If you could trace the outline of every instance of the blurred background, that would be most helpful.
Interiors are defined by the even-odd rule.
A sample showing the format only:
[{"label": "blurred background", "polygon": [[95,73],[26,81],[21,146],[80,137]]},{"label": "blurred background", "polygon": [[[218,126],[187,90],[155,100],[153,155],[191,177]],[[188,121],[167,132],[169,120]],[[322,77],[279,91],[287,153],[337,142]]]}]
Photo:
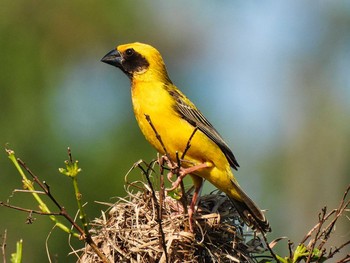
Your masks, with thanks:
[{"label": "blurred background", "polygon": [[[0,5],[0,144],[14,150],[40,178],[48,183],[57,199],[73,214],[77,211],[70,180],[57,172],[67,158],[67,146],[71,147],[74,158],[78,159],[83,170],[79,178],[80,185],[89,218],[97,217],[105,207],[93,201],[115,202],[114,196],[125,196],[123,185],[124,175],[136,160],[143,159],[150,162],[157,155],[143,138],[134,119],[130,98],[129,81],[118,69],[99,62],[101,58],[116,45],[136,41],[148,43],[156,47],[162,54],[173,82],[184,91],[213,124],[232,148],[241,167],[235,174],[243,188],[264,209],[273,229],[268,240],[285,235],[297,244],[316,223],[318,214],[325,204],[330,209],[336,208],[350,180],[350,1],[340,1],[268,1],[263,3],[247,1],[175,1],[171,3],[158,0],[147,3],[143,1],[79,1],[3,0]],[[15,241],[24,238],[24,262],[46,262],[45,242],[53,226],[48,218],[38,216],[32,225],[25,224],[27,214],[0,207],[0,235],[7,229],[7,257],[15,250]],[[0,155],[0,200],[5,201],[9,198],[12,204],[35,209],[36,205],[28,194],[17,193],[11,198],[12,190],[21,188],[20,178],[4,151]],[[47,241],[53,262],[76,262],[76,257],[67,255],[70,251],[65,234],[55,228]],[[332,245],[338,245],[349,237],[349,223],[344,220],[339,223]],[[278,246],[282,255],[287,255],[287,244]],[[81,242],[72,242],[75,248],[81,247]],[[205,192],[214,189],[207,183]]]}]

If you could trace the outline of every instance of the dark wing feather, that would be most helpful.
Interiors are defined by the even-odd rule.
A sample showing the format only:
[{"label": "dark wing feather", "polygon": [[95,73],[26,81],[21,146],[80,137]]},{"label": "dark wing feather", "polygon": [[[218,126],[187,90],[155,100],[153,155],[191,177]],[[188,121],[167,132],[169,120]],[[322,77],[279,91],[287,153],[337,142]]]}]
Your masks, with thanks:
[{"label": "dark wing feather", "polygon": [[216,143],[225,155],[230,164],[232,168],[237,169],[239,165],[234,155],[228,146],[224,141],[220,135],[215,129],[212,125],[204,116],[200,111],[194,108],[189,105],[182,99],[183,95],[173,91],[169,93],[176,99],[175,109],[180,115],[184,119],[188,122],[193,126],[196,127],[212,140],[212,141]]}]

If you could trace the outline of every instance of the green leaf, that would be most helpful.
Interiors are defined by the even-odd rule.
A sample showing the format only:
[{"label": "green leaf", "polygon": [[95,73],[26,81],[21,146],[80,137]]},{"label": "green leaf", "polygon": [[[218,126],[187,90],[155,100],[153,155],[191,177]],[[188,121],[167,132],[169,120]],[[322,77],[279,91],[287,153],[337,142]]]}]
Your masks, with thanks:
[{"label": "green leaf", "polygon": [[65,161],[66,168],[59,168],[59,172],[69,177],[75,177],[81,172],[81,168],[79,168],[78,163],[78,161],[73,162],[67,161]]},{"label": "green leaf", "polygon": [[16,243],[16,252],[11,254],[11,263],[21,263],[22,261],[22,253],[23,241],[22,239]]}]

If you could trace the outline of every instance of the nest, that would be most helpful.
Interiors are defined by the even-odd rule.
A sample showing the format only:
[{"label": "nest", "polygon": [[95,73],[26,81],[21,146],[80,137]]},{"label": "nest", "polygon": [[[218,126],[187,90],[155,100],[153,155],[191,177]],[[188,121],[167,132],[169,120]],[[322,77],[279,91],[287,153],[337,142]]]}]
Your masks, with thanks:
[{"label": "nest", "polygon": [[[149,263],[155,262],[260,262],[256,259],[261,257],[266,250],[260,236],[247,229],[241,221],[238,214],[227,197],[219,192],[212,193],[201,197],[195,216],[194,230],[192,234],[188,229],[188,216],[180,202],[169,196],[160,199],[159,192],[154,190],[149,184],[142,183],[142,187],[138,187],[139,191],[135,193],[129,190],[127,196],[114,204],[109,204],[107,211],[102,213],[102,216],[91,223],[91,233],[94,241],[111,262],[125,262],[138,263],[145,262]],[[101,260],[87,244],[81,254],[79,262],[101,262]]]}]

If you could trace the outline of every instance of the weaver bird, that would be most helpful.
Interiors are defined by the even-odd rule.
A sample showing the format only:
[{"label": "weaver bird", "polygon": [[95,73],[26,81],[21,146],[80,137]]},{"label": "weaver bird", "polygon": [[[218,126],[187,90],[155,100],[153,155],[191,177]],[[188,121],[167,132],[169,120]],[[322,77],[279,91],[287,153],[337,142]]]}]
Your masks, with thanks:
[{"label": "weaver bird", "polygon": [[177,187],[185,175],[190,174],[193,180],[195,190],[189,211],[190,221],[190,228],[192,215],[204,178],[222,191],[228,196],[244,221],[250,226],[264,233],[270,230],[269,224],[261,210],[257,206],[240,187],[232,172],[231,167],[237,170],[238,164],[231,150],[213,126],[187,97],[173,84],[168,75],[165,64],[158,50],[149,45],[141,43],[132,43],[118,46],[103,57],[101,61],[119,68],[128,76],[131,82],[131,91],[134,113],[139,126],[145,137],[157,151],[168,156],[174,162],[178,156],[182,156],[191,137],[190,146],[181,163],[182,168],[178,180],[173,184],[173,188]]}]

